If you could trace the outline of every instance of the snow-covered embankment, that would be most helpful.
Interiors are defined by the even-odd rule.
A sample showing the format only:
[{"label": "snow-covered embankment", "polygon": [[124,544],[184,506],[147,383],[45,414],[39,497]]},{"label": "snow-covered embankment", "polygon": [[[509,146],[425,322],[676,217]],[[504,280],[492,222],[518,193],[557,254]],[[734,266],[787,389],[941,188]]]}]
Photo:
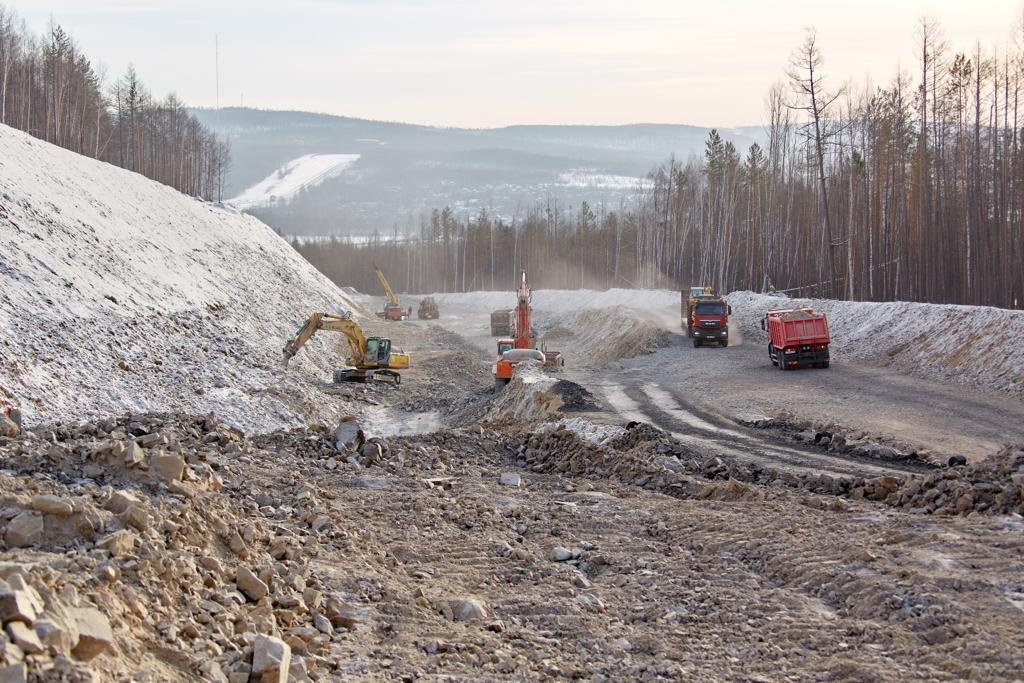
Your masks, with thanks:
[{"label": "snow-covered embankment", "polygon": [[334,417],[335,408],[326,404],[314,382],[328,376],[336,358],[331,339],[315,339],[290,370],[280,368],[282,344],[310,311],[355,307],[354,303],[263,224],[234,210],[204,203],[137,175],[42,142],[0,125],[0,397],[19,404],[28,423],[81,419],[123,411],[213,412],[250,432]]}]

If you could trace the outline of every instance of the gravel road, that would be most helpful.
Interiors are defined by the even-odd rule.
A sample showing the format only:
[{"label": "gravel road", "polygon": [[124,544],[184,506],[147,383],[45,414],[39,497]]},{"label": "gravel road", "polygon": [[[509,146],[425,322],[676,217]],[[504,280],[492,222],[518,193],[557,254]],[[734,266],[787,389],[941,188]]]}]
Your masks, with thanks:
[{"label": "gravel road", "polygon": [[[604,401],[607,411],[592,418],[617,424],[632,419],[650,422],[678,436],[709,442],[732,456],[738,451],[768,460],[776,467],[825,469],[848,473],[851,467],[876,475],[881,463],[848,463],[812,448],[778,442],[739,425],[736,420],[757,416],[775,417],[785,415],[793,421],[836,426],[848,431],[861,431],[872,437],[893,439],[914,449],[929,451],[940,461],[959,453],[972,460],[983,458],[1010,442],[1024,442],[1024,402],[1000,394],[914,377],[859,361],[836,360],[829,369],[780,373],[768,360],[765,348],[735,338],[728,348],[707,347],[696,349],[678,329],[669,329],[675,311],[657,310],[624,311],[618,308],[608,315],[630,315],[667,330],[668,346],[649,354],[614,361],[598,368],[586,366],[589,349],[575,346],[572,338],[560,334],[556,344],[567,360],[564,377],[584,385]],[[492,361],[494,340],[489,334],[488,311],[448,302],[439,321],[430,321],[456,334],[466,348],[488,363]],[[563,320],[538,309],[537,316],[542,329],[560,326]],[[424,324],[416,321],[402,324],[413,327]],[[888,464],[883,469],[902,469]]]}]

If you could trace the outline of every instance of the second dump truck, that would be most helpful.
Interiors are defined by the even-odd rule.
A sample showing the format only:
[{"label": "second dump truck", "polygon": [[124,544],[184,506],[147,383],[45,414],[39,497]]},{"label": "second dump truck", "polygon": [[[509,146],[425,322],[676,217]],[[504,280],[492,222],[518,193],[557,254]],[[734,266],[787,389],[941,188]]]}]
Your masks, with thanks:
[{"label": "second dump truck", "polygon": [[783,371],[805,367],[828,368],[830,364],[830,335],[826,314],[815,312],[810,308],[769,311],[761,322],[762,329],[769,333],[768,354],[771,362]]},{"label": "second dump truck", "polygon": [[493,311],[490,318],[490,324],[491,336],[502,337],[511,337],[515,332],[516,317],[515,310],[507,308]]}]

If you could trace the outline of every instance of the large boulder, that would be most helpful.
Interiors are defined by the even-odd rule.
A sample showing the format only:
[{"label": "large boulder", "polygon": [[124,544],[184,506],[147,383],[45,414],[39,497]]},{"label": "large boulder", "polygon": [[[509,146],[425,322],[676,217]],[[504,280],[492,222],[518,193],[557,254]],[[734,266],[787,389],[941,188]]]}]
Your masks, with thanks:
[{"label": "large boulder", "polygon": [[358,421],[353,417],[347,416],[342,418],[334,433],[335,439],[335,447],[338,451],[347,452],[358,451],[365,442],[365,436]]},{"label": "large boulder", "polygon": [[0,415],[0,437],[4,437],[13,438],[19,435],[21,430],[18,424],[10,418],[4,415]]},{"label": "large boulder", "polygon": [[33,512],[23,512],[12,518],[5,531],[5,541],[9,547],[25,547],[35,543],[41,538],[44,528],[43,518],[40,514]]},{"label": "large boulder", "polygon": [[252,675],[249,681],[257,681],[261,683],[287,683],[291,661],[291,647],[279,638],[259,634],[254,642],[253,653]]},{"label": "large boulder", "polygon": [[113,643],[113,636],[108,618],[96,608],[68,608],[79,633],[79,638],[71,653],[79,660],[88,661],[93,659],[105,651]]}]

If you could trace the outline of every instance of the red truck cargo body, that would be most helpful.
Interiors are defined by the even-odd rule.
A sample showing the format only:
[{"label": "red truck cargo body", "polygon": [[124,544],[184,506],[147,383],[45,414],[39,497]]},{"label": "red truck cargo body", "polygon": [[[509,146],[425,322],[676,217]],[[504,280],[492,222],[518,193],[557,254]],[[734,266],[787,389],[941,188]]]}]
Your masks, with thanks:
[{"label": "red truck cargo body", "polygon": [[829,345],[831,340],[826,316],[809,308],[769,311],[761,325],[767,330],[769,338],[769,358],[782,370],[804,367],[829,367],[830,359]]}]

